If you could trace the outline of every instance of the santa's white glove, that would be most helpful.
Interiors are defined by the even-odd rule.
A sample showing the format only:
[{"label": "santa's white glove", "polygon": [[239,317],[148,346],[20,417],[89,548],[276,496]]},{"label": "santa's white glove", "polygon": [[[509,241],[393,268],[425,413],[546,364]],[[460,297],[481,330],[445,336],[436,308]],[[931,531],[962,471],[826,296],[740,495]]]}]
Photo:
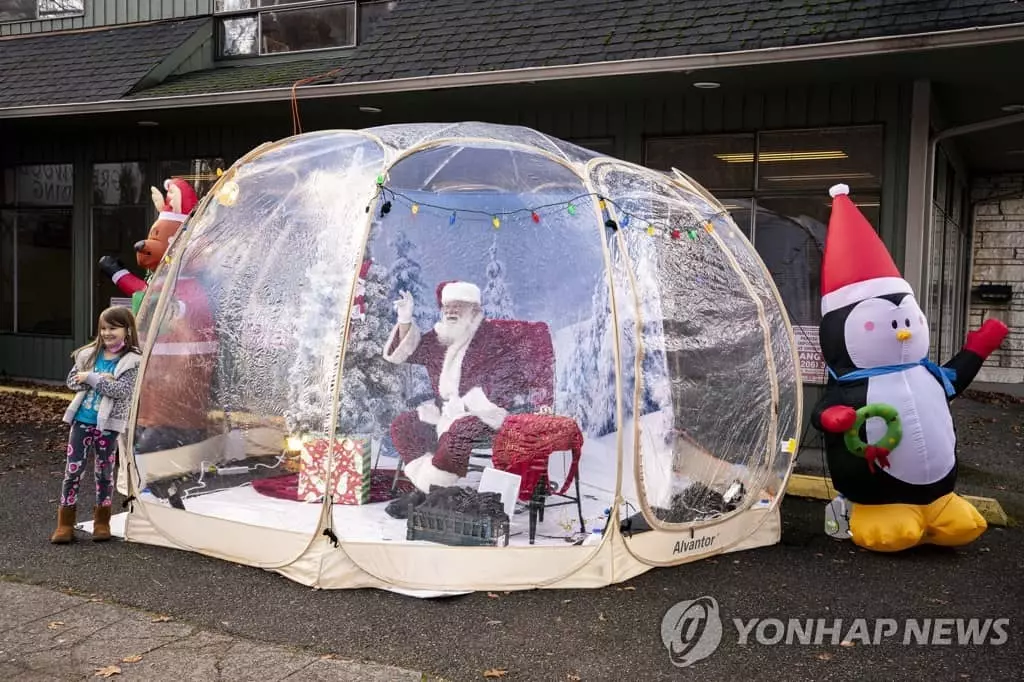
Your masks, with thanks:
[{"label": "santa's white glove", "polygon": [[480,387],[473,387],[463,398],[467,411],[474,416],[476,416],[493,429],[499,428],[508,414],[507,410],[504,409],[491,402]]},{"label": "santa's white glove", "polygon": [[440,421],[441,413],[436,404],[432,401],[427,401],[417,407],[417,413],[421,421],[430,424],[436,425]]},{"label": "santa's white glove", "polygon": [[397,322],[400,324],[410,324],[413,320],[414,301],[411,294],[407,291],[402,291],[399,299],[393,304],[397,314]]}]

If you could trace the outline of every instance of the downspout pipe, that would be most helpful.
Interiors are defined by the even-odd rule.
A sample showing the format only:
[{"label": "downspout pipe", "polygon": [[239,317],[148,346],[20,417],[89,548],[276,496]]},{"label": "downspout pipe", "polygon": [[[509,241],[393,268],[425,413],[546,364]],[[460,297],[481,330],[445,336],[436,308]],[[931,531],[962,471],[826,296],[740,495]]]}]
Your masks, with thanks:
[{"label": "downspout pipe", "polygon": [[[932,261],[931,254],[932,238],[935,225],[935,212],[932,207],[935,193],[935,165],[938,145],[945,140],[972,133],[985,131],[1024,122],[1024,112],[988,120],[949,128],[932,135],[927,153],[925,171],[928,179],[924,205],[925,214],[925,236],[927,240],[922,262],[923,284],[928,290],[921,292],[923,305],[926,315],[930,317],[934,311],[930,310],[932,277],[931,268]],[[973,238],[970,245],[970,258],[968,262],[967,289],[969,293],[973,267]],[[973,223],[971,231],[973,235]]]}]

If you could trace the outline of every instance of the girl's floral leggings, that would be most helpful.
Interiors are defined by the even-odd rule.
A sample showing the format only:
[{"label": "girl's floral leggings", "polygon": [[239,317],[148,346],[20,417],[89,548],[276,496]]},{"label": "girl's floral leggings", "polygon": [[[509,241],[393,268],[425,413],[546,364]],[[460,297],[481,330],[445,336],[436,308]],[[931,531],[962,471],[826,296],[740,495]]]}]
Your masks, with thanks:
[{"label": "girl's floral leggings", "polygon": [[117,453],[117,432],[109,431],[100,431],[96,426],[75,421],[71,426],[67,451],[67,463],[62,487],[60,505],[65,506],[74,506],[77,502],[80,482],[89,450],[94,452],[94,470],[96,489],[96,506],[110,506],[112,502],[113,482]]}]

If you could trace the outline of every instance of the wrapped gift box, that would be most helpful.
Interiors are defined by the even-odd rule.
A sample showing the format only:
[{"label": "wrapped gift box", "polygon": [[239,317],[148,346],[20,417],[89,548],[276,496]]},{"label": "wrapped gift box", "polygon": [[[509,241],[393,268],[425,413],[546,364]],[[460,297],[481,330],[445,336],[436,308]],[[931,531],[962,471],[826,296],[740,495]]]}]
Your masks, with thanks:
[{"label": "wrapped gift box", "polygon": [[[356,505],[366,504],[370,502],[371,457],[368,438],[358,437],[341,437],[333,438],[316,437],[303,440],[298,477],[298,498],[313,503],[322,500],[330,489],[335,504]],[[333,468],[328,479],[328,451],[333,445]]]}]

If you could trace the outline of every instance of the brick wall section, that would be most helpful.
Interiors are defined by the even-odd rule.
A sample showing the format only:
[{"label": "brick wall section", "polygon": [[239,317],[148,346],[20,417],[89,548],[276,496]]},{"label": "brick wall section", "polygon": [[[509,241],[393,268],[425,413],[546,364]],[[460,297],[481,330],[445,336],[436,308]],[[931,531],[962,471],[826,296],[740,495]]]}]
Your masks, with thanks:
[{"label": "brick wall section", "polygon": [[976,329],[985,319],[994,318],[1004,321],[1010,327],[1010,334],[1000,350],[991,357],[979,375],[978,380],[1003,383],[1024,383],[1024,174],[977,179],[972,187],[973,213],[973,263],[972,288],[984,283],[1009,284],[1013,285],[1013,297],[1009,304],[995,304],[979,302],[973,296],[970,308],[970,329]]}]

